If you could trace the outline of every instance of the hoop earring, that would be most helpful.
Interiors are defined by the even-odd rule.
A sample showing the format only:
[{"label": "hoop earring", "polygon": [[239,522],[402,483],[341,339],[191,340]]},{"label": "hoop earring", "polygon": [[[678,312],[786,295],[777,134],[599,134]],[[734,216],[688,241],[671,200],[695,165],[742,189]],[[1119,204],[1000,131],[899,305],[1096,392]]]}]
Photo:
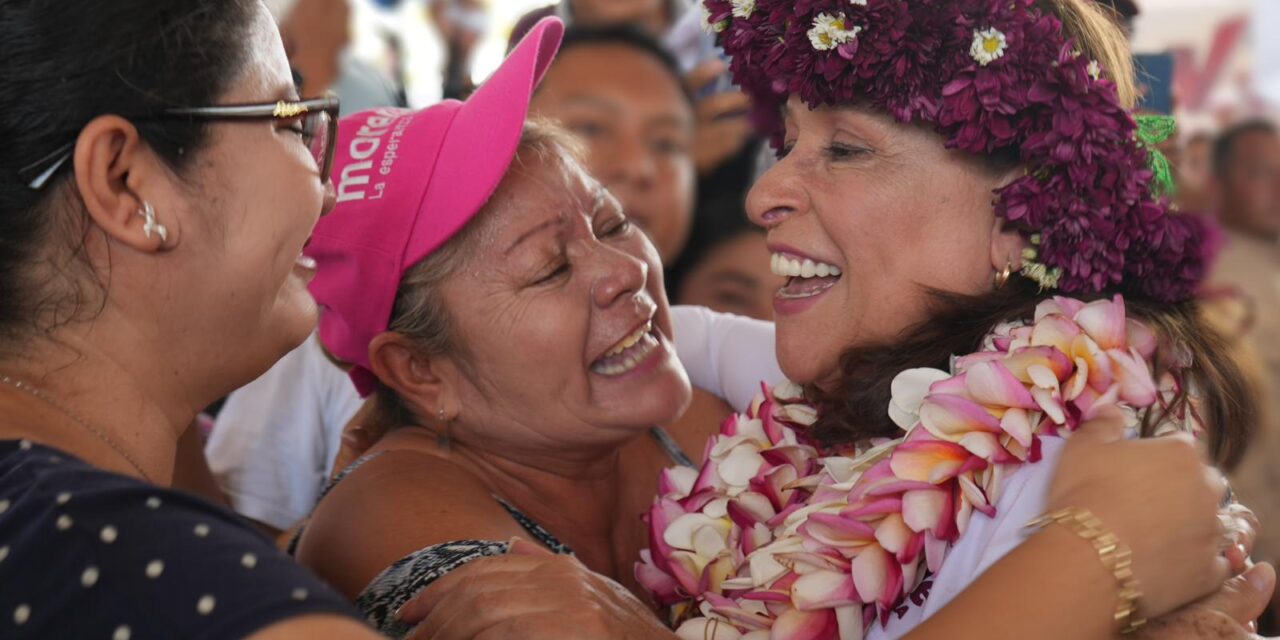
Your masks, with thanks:
[{"label": "hoop earring", "polygon": [[153,233],[160,237],[162,244],[167,243],[168,233],[167,228],[163,225],[158,223],[155,208],[148,202],[144,201],[142,209],[137,213],[144,218],[144,234],[148,239],[152,237]]},{"label": "hoop earring", "polygon": [[1011,261],[1009,261],[1003,270],[995,275],[994,283],[997,290],[1002,289],[1007,284],[1011,277],[1013,269]]}]

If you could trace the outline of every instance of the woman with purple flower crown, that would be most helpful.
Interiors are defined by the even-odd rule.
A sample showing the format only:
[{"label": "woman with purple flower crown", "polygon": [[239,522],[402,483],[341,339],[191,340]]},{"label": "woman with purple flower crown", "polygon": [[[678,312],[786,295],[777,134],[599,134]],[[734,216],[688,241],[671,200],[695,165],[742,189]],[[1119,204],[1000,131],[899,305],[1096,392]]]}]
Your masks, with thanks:
[{"label": "woman with purple flower crown", "polygon": [[[1245,382],[1215,336],[1201,323],[1194,295],[1209,262],[1213,236],[1199,218],[1170,209],[1168,166],[1154,147],[1171,133],[1172,121],[1131,116],[1136,86],[1122,32],[1089,0],[706,0],[708,23],[731,58],[734,77],[755,100],[757,121],[771,136],[780,160],[753,188],[749,216],[768,231],[774,271],[790,279],[775,298],[778,362],[793,383],[766,390],[747,413],[729,421],[709,446],[702,470],[671,470],[649,517],[651,545],[637,571],[685,638],[898,638],[932,618],[920,632],[962,628],[979,617],[982,585],[1019,579],[1015,548],[1043,536],[1078,537],[1079,554],[1048,559],[1022,571],[1071,576],[1093,570],[1098,580],[1089,592],[1026,592],[1015,607],[1028,624],[1047,607],[1068,610],[1072,623],[1062,628],[1022,627],[1022,637],[1098,637],[1135,631],[1178,601],[1165,588],[1202,579],[1209,590],[1231,571],[1270,591],[1273,569],[1250,566],[1229,527],[1221,536],[1225,554],[1212,570],[1188,557],[1162,556],[1153,540],[1185,533],[1143,528],[1143,510],[1181,489],[1130,487],[1119,510],[1063,502],[1049,483],[1054,469],[1078,454],[1063,445],[1080,426],[1102,424],[1155,449],[1190,438],[1223,469],[1239,460],[1253,416]],[[1164,620],[1145,633],[1205,634]],[[1246,634],[1248,616],[1222,627],[1223,638]],[[1151,574],[1171,563],[1201,575]]]},{"label": "woman with purple flower crown", "polygon": [[[1223,637],[1242,636],[1275,582],[1270,566],[1247,567],[1248,518],[1224,508],[1226,527],[1215,517],[1228,492],[1218,476],[1205,475],[1190,435],[1121,442],[1124,436],[1203,430],[1203,447],[1225,466],[1238,455],[1250,414],[1235,371],[1197,321],[1190,298],[1203,267],[1203,237],[1193,218],[1171,216],[1157,192],[1146,145],[1157,122],[1139,128],[1122,106],[1131,84],[1116,30],[1082,0],[1054,4],[877,0],[710,0],[711,19],[784,158],[755,188],[748,209],[770,235],[775,270],[790,279],[778,294],[778,359],[789,377],[723,426],[701,466],[670,469],[648,519],[650,543],[635,571],[682,638],[779,640],[874,637],[1103,638],[1154,617],[1153,637],[1185,637],[1217,624]],[[299,545],[299,557],[342,588],[385,629],[421,622],[419,637],[435,638],[671,638],[616,582],[635,550],[626,546],[633,520],[619,502],[621,456],[602,445],[662,422],[686,390],[672,359],[632,377],[596,366],[611,356],[591,360],[592,378],[550,356],[592,326],[605,338],[603,319],[641,310],[668,334],[662,292],[639,263],[652,253],[613,207],[593,207],[603,230],[576,225],[573,258],[510,267],[518,286],[480,280],[482,272],[424,260],[412,268],[451,279],[451,314],[480,351],[457,350],[467,371],[485,371],[481,387],[462,373],[456,397],[409,350],[418,338],[398,338],[368,300],[428,300],[430,295],[360,264],[372,238],[401,238],[387,230],[448,209],[396,188],[368,201],[352,200],[322,223],[310,247],[321,268],[312,290],[326,310],[320,334],[369,389],[375,378],[435,416],[436,429],[394,432],[322,502]],[[475,214],[486,198],[476,195],[455,222],[497,214],[545,229],[536,219],[607,197],[574,195],[591,180],[565,181],[575,163],[527,150],[491,214]],[[484,263],[505,265],[501,250],[529,234],[517,225],[501,225],[445,242],[482,247]],[[492,166],[491,185],[507,170],[497,146],[436,167]],[[556,463],[543,475],[505,473],[540,455]],[[593,491],[538,493],[553,481],[572,480]],[[349,191],[354,145],[334,163]],[[544,544],[501,541],[522,528]],[[396,183],[424,190],[421,173]],[[594,315],[588,325],[567,319],[585,310]],[[504,453],[496,468],[479,454]]]}]

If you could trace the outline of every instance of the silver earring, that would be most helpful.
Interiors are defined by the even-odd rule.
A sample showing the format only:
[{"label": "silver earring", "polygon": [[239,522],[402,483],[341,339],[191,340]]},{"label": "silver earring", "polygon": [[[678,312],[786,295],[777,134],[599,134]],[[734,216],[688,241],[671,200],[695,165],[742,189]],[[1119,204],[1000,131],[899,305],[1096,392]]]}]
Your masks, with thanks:
[{"label": "silver earring", "polygon": [[158,235],[163,243],[167,243],[167,229],[163,224],[158,224],[155,209],[150,203],[144,201],[142,209],[138,212],[144,219],[144,234],[148,239],[154,234]]}]

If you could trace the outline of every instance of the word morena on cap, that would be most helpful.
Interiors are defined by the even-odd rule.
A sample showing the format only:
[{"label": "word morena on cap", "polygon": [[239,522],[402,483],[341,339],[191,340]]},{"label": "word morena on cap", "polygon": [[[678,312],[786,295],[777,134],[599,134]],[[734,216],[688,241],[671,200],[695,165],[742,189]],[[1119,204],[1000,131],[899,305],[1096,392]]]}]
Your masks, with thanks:
[{"label": "word morena on cap", "polygon": [[1081,54],[1058,18],[1037,8],[1035,0],[704,0],[708,24],[731,59],[731,72],[740,86],[753,97],[756,123],[781,146],[781,105],[792,95],[814,108],[824,105],[867,104],[904,122],[931,123],[949,147],[975,154],[1015,154],[1026,173],[995,193],[995,213],[1017,227],[1029,241],[1022,273],[1045,287],[1078,294],[1118,291],[1172,303],[1191,297],[1206,274],[1215,233],[1198,215],[1174,214],[1151,166],[1159,165],[1151,136],[1141,137],[1138,122],[1120,102],[1115,83],[1104,77],[1100,63]]}]

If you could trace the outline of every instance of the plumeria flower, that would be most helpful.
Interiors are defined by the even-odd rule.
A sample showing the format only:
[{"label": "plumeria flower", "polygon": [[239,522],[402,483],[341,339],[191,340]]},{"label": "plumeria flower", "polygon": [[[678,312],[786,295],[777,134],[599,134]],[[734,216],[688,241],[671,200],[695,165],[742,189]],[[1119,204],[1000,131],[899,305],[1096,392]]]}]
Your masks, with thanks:
[{"label": "plumeria flower", "polygon": [[982,66],[986,66],[1003,56],[1008,46],[1005,34],[994,28],[989,28],[984,30],[975,30],[973,42],[970,51],[971,56]]},{"label": "plumeria flower", "polygon": [[859,25],[850,26],[844,13],[839,13],[835,16],[825,13],[820,13],[815,17],[813,25],[807,34],[812,45],[815,50],[824,51],[832,50],[855,40],[862,29]]},{"label": "plumeria flower", "polygon": [[[1150,407],[1168,410],[1183,389],[1178,378],[1165,374],[1156,385],[1148,364],[1160,349],[1153,330],[1126,315],[1122,298],[1089,302],[1057,297],[1038,305],[1032,321],[1003,323],[983,339],[981,352],[951,359],[951,371],[914,369],[902,372],[892,383],[889,417],[905,432],[899,439],[872,442],[852,451],[820,451],[804,432],[817,421],[817,410],[804,402],[802,389],[788,383],[763,392],[745,414],[728,419],[711,443],[703,470],[669,470],[660,479],[662,495],[648,515],[650,547],[636,567],[637,578],[671,613],[679,637],[742,640],[860,639],[872,621],[885,618],[931,574],[941,570],[951,545],[963,535],[976,515],[994,516],[1005,478],[1022,464],[1038,461],[1041,437],[1066,434],[1094,416],[1117,412],[1133,430]],[[1195,407],[1176,407],[1156,431],[1181,430],[1194,421]]]}]

